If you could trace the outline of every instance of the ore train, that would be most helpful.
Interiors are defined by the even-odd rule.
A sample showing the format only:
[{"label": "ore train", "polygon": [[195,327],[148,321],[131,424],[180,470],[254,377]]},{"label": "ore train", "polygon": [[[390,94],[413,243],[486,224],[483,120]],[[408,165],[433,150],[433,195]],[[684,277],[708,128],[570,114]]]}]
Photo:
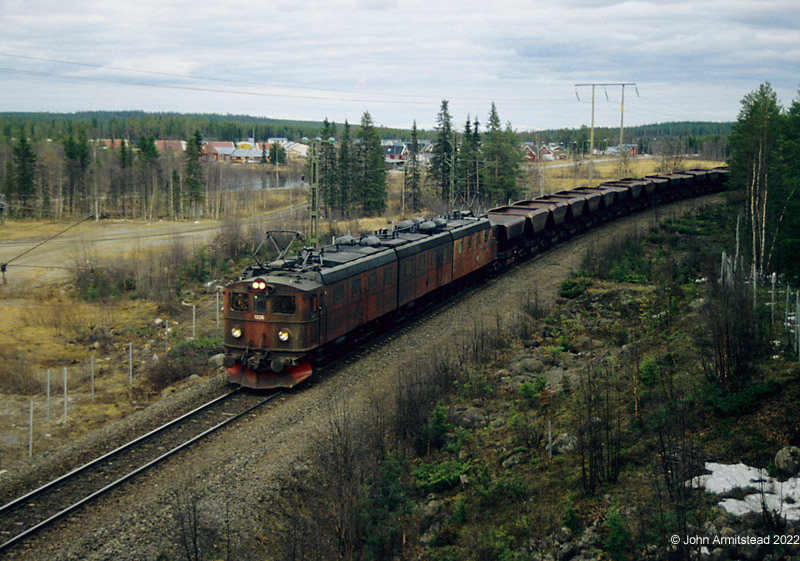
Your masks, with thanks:
[{"label": "ore train", "polygon": [[314,363],[356,344],[381,327],[398,321],[411,312],[492,271],[499,270],[550,245],[596,225],[657,204],[723,190],[728,172],[724,167],[623,180],[558,192],[492,209],[480,216],[458,212],[428,220],[413,219],[359,238],[346,235],[321,248],[305,248],[292,257],[248,267],[240,279],[224,290],[225,362],[231,383],[253,388],[292,387],[312,375]]}]

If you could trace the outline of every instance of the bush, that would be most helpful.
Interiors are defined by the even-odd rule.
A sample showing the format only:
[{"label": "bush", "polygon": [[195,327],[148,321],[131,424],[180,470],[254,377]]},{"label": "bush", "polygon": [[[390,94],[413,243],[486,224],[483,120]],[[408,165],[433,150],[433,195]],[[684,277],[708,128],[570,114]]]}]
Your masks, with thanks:
[{"label": "bush", "polygon": [[470,461],[463,462],[457,459],[452,459],[439,462],[429,463],[423,463],[413,470],[413,476],[420,492],[424,494],[445,491],[453,488],[459,483],[461,475],[466,475],[472,468]]},{"label": "bush", "polygon": [[623,516],[616,508],[612,508],[606,516],[605,525],[608,532],[608,535],[603,545],[606,553],[615,561],[627,559],[631,548],[632,540],[631,533],[625,521]]},{"label": "bush", "polygon": [[222,343],[221,337],[206,337],[179,343],[170,351],[166,357],[150,364],[145,373],[146,379],[155,390],[159,391],[173,384],[194,374],[198,374],[204,371],[208,365],[208,360],[211,355],[218,351]]},{"label": "bush", "polygon": [[546,377],[539,375],[534,377],[534,382],[527,381],[521,384],[519,391],[521,396],[529,405],[533,405],[546,387]]},{"label": "bush", "polygon": [[591,279],[583,277],[575,277],[564,279],[561,284],[559,293],[562,298],[572,299],[576,298],[585,292],[585,291],[592,283]]},{"label": "bush", "polygon": [[442,447],[444,443],[444,436],[452,426],[446,423],[449,411],[448,407],[444,405],[439,405],[434,408],[431,414],[430,420],[420,428],[416,441],[416,448],[419,454],[427,453],[431,448],[438,449]]}]

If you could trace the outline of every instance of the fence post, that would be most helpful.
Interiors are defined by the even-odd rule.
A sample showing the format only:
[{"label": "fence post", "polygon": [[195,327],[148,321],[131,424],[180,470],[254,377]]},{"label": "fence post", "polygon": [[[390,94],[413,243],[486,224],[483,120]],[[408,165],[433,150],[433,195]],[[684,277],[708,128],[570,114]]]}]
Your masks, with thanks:
[{"label": "fence post", "polygon": [[193,313],[192,322],[192,339],[195,340],[196,338],[196,306],[194,303],[192,306]]},{"label": "fence post", "polygon": [[168,351],[168,332],[169,334],[168,327],[168,323],[169,323],[168,319],[166,320],[165,321],[165,358]]},{"label": "fence post", "polygon": [[800,355],[800,289],[796,294],[796,299],[795,322],[795,328],[796,350],[797,354]]},{"label": "fence post", "polygon": [[51,378],[50,369],[47,369],[47,398],[46,403],[47,415],[47,424],[50,425],[50,408]]},{"label": "fence post", "polygon": [[29,429],[29,457],[32,457],[33,444],[34,416],[34,400],[32,399],[30,403]]},{"label": "fence post", "polygon": [[132,372],[133,368],[132,361],[132,343],[129,343],[129,385],[132,386]]},{"label": "fence post", "polygon": [[787,283],[786,290],[786,300],[785,305],[784,320],[783,324],[784,330],[788,332],[789,328],[789,323],[788,316],[789,310],[790,294],[791,290],[789,285]]},{"label": "fence post", "polygon": [[95,381],[94,375],[95,371],[94,364],[94,355],[92,355],[91,358],[91,397],[93,401],[95,398],[95,388],[94,379]]},{"label": "fence post", "polygon": [[219,299],[219,291],[218,291],[214,294],[216,294],[216,328],[219,329],[219,310],[220,306]]},{"label": "fence post", "polygon": [[66,427],[68,417],[67,414],[68,393],[67,388],[67,369],[65,366],[63,369],[63,376],[64,398],[64,406],[63,423]]}]

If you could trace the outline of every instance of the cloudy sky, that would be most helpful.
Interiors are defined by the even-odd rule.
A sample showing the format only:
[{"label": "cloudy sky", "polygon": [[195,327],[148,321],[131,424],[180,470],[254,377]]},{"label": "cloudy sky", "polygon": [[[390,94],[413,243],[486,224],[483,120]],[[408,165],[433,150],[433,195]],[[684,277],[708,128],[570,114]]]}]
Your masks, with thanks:
[{"label": "cloudy sky", "polygon": [[[798,97],[800,81],[800,11],[797,0],[547,0],[520,1],[384,0],[241,0],[237,2],[172,0],[0,0],[0,111],[137,110],[245,114],[277,118],[358,122],[365,110],[381,125],[432,128],[441,100],[448,99],[455,124],[460,125],[470,115],[484,122],[494,100],[502,120],[521,130],[582,126],[590,124],[592,88],[577,83],[636,83],[625,88],[625,123],[630,125],[681,120],[734,121],[744,95],[769,80],[785,106]],[[596,126],[619,126],[620,86],[596,87]]]}]

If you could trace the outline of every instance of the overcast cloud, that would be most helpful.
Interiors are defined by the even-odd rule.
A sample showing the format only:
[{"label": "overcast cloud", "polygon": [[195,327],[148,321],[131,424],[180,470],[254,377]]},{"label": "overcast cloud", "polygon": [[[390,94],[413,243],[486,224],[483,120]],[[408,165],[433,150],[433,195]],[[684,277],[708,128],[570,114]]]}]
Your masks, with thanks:
[{"label": "overcast cloud", "polygon": [[[432,128],[441,99],[449,99],[454,122],[460,126],[469,115],[484,122],[493,100],[502,119],[523,130],[589,125],[591,117],[591,87],[575,88],[576,83],[633,82],[638,88],[625,88],[625,122],[629,125],[680,120],[734,121],[744,95],[769,80],[785,106],[796,100],[800,76],[800,13],[796,0],[705,0],[512,2],[438,1],[377,2],[373,0],[277,2],[249,0],[230,2],[147,0],[112,2],[91,0],[3,0],[0,12],[0,111],[135,110],[248,114],[275,118],[358,122],[366,110],[378,125]],[[620,87],[596,89],[596,125],[619,126]]]}]

